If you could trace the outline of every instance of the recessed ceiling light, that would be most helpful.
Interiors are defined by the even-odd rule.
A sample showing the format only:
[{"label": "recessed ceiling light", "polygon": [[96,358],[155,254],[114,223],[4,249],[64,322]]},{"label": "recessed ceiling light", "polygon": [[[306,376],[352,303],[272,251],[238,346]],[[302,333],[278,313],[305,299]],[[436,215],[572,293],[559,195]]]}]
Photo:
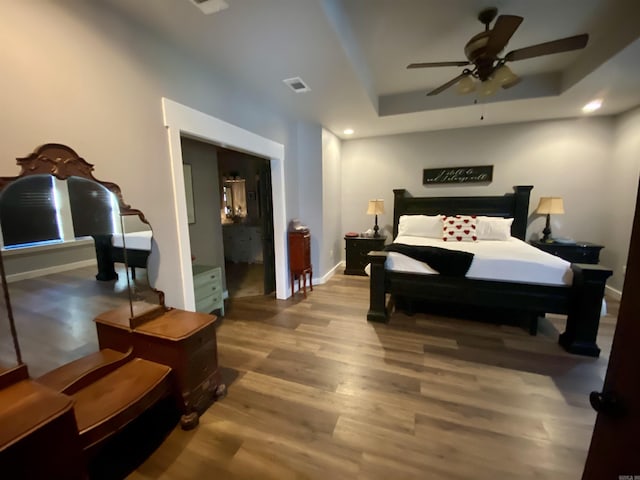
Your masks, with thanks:
[{"label": "recessed ceiling light", "polygon": [[602,99],[596,99],[592,101],[583,106],[582,109],[583,113],[591,113],[599,109],[602,105]]},{"label": "recessed ceiling light", "polygon": [[346,128],[348,129],[345,129],[343,133],[346,135],[352,135],[354,132],[354,130],[350,128]]}]

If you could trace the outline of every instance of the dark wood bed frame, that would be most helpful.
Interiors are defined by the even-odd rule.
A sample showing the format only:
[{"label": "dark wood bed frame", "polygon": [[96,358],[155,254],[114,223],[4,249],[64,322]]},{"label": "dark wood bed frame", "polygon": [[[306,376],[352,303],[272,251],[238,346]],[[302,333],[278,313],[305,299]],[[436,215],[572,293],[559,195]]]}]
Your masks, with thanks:
[{"label": "dark wood bed frame", "polygon": [[[498,281],[388,271],[384,268],[387,252],[369,252],[368,257],[371,265],[370,278],[370,306],[367,316],[368,321],[388,322],[391,307],[387,308],[387,293],[393,298],[399,297],[439,304],[474,307],[485,307],[524,313],[530,318],[530,333],[535,334],[537,330],[537,318],[547,313],[567,314],[566,330],[559,336],[559,343],[570,353],[598,357],[601,351],[596,342],[605,283],[612,271],[605,267],[589,264],[572,264],[573,282],[571,286],[560,286],[530,283]],[[453,197],[413,197],[404,189],[394,190],[394,212],[393,237],[397,236],[398,222],[401,215],[414,214],[434,215],[438,214],[451,215],[455,214],[492,216],[514,218],[511,230],[514,237],[525,241],[530,195],[533,186],[514,186],[514,192],[499,196]]]},{"label": "dark wood bed frame", "polygon": [[132,279],[136,278],[135,268],[147,268],[147,264],[150,251],[146,250],[133,249],[127,248],[125,258],[125,249],[121,247],[116,247],[112,245],[112,235],[93,235],[94,239],[98,269],[98,273],[96,279],[102,281],[110,281],[118,278],[114,264],[116,262],[126,264],[131,268],[132,274]]}]

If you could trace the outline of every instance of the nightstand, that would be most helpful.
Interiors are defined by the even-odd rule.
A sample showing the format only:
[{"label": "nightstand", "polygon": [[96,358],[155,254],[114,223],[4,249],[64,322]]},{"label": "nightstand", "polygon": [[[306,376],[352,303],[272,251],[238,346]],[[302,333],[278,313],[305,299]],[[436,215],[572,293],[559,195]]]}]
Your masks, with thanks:
[{"label": "nightstand", "polygon": [[551,254],[562,258],[572,263],[599,264],[599,253],[603,246],[587,242],[577,242],[572,244],[558,243],[554,242],[548,243],[537,241],[532,241],[531,245]]},{"label": "nightstand", "polygon": [[368,263],[367,254],[371,251],[379,251],[383,250],[386,238],[385,236],[375,237],[349,237],[345,236],[346,262],[346,266],[344,274],[351,275],[366,275],[364,269]]}]

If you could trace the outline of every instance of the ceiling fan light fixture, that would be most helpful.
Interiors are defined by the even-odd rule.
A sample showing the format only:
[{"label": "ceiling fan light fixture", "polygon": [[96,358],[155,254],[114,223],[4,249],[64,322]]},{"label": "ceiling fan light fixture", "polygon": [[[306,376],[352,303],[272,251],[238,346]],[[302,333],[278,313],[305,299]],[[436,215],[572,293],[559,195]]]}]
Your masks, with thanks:
[{"label": "ceiling fan light fixture", "polygon": [[466,76],[459,81],[457,87],[457,94],[467,94],[473,92],[476,88],[475,82],[471,76]]},{"label": "ceiling fan light fixture", "polygon": [[510,84],[518,78],[508,66],[503,64],[496,69],[494,73],[493,78],[500,86]]},{"label": "ceiling fan light fixture", "polygon": [[486,96],[490,96],[495,94],[500,85],[493,77],[487,80],[482,82],[479,89],[481,95]]}]

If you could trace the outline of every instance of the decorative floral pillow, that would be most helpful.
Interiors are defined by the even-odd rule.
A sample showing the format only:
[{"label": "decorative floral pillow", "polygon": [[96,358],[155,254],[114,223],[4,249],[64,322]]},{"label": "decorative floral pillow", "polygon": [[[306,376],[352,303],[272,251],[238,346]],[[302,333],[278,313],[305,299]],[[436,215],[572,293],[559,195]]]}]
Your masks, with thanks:
[{"label": "decorative floral pillow", "polygon": [[476,216],[457,215],[453,216],[445,216],[443,219],[443,241],[464,241],[473,242],[477,241],[477,223]]}]

